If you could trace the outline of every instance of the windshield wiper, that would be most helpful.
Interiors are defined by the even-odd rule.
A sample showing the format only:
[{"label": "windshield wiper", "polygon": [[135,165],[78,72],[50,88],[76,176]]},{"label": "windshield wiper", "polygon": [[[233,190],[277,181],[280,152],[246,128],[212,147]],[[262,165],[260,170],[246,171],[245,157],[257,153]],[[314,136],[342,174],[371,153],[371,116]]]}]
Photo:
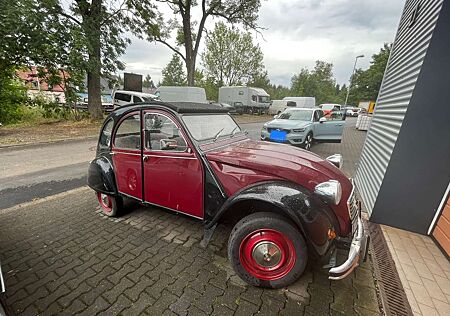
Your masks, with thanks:
[{"label": "windshield wiper", "polygon": [[237,132],[238,126],[236,126],[231,132],[230,138],[232,138],[238,131]]},{"label": "windshield wiper", "polygon": [[213,142],[217,142],[216,141],[221,133],[224,129],[223,127],[222,129],[221,129],[215,134],[213,138]]}]

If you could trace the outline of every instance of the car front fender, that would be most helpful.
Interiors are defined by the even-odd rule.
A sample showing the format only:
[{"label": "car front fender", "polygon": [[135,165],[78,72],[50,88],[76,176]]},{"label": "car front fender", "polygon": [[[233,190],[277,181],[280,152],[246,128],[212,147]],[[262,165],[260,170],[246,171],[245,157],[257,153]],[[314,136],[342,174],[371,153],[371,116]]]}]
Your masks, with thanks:
[{"label": "car front fender", "polygon": [[87,185],[97,192],[99,192],[111,195],[117,195],[117,188],[115,178],[114,169],[111,160],[105,156],[100,156],[91,161],[89,165],[87,181]]},{"label": "car front fender", "polygon": [[205,226],[210,227],[216,224],[225,213],[232,211],[234,206],[241,202],[250,201],[267,203],[274,206],[274,211],[279,212],[294,222],[301,231],[309,244],[313,246],[315,253],[320,256],[324,256],[330,248],[331,242],[329,238],[329,230],[332,229],[339,235],[339,227],[337,219],[330,207],[316,197],[308,190],[296,184],[282,181],[271,181],[252,185],[240,191],[228,198],[210,222]]}]

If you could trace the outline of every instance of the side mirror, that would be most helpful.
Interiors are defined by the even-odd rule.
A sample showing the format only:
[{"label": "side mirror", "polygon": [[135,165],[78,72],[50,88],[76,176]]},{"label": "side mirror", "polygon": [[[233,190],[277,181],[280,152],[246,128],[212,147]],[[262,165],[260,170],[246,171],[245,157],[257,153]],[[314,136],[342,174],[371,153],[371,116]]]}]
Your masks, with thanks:
[{"label": "side mirror", "polygon": [[171,150],[179,148],[176,140],[166,139],[161,139],[160,142],[160,149],[163,150]]},{"label": "side mirror", "polygon": [[273,118],[275,119],[279,118],[279,115],[274,115]]},{"label": "side mirror", "polygon": [[324,117],[322,117],[319,119],[319,123],[323,123],[327,121],[328,120]]}]

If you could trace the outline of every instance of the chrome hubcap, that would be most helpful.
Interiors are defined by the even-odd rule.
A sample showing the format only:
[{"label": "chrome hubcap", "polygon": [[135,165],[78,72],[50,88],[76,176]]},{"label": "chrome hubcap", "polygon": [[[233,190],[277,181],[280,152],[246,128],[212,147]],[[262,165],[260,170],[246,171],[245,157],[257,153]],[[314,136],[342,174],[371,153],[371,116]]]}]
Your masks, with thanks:
[{"label": "chrome hubcap", "polygon": [[109,203],[110,205],[109,201],[108,196],[104,194],[101,194],[101,199],[104,205],[109,207],[110,206]]},{"label": "chrome hubcap", "polygon": [[268,241],[264,241],[257,244],[254,248],[252,252],[252,256],[256,263],[261,266],[266,268],[270,268],[274,267],[278,265],[281,259],[281,252],[279,247],[275,243]]}]

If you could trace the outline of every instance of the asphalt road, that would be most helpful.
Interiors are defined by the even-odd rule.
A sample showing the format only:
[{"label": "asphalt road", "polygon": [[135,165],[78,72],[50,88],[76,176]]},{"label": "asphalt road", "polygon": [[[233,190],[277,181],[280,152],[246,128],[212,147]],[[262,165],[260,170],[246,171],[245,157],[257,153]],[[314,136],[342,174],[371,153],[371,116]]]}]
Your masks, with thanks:
[{"label": "asphalt road", "polygon": [[[89,139],[85,140],[68,141],[46,144],[5,148],[0,148],[0,210],[25,202],[59,193],[82,186],[86,183],[86,175],[89,161],[94,159],[97,139]],[[259,140],[262,123],[242,123],[241,128],[248,131],[248,136],[252,139]],[[353,127],[356,120],[351,118],[347,120],[346,127]]]},{"label": "asphalt road", "polygon": [[[86,175],[89,161],[95,157],[96,139],[58,142],[50,144],[45,144],[5,148],[0,148],[0,210],[25,202],[63,192],[86,184]],[[257,140],[263,123],[245,123],[240,126],[249,132],[248,136]]]}]

